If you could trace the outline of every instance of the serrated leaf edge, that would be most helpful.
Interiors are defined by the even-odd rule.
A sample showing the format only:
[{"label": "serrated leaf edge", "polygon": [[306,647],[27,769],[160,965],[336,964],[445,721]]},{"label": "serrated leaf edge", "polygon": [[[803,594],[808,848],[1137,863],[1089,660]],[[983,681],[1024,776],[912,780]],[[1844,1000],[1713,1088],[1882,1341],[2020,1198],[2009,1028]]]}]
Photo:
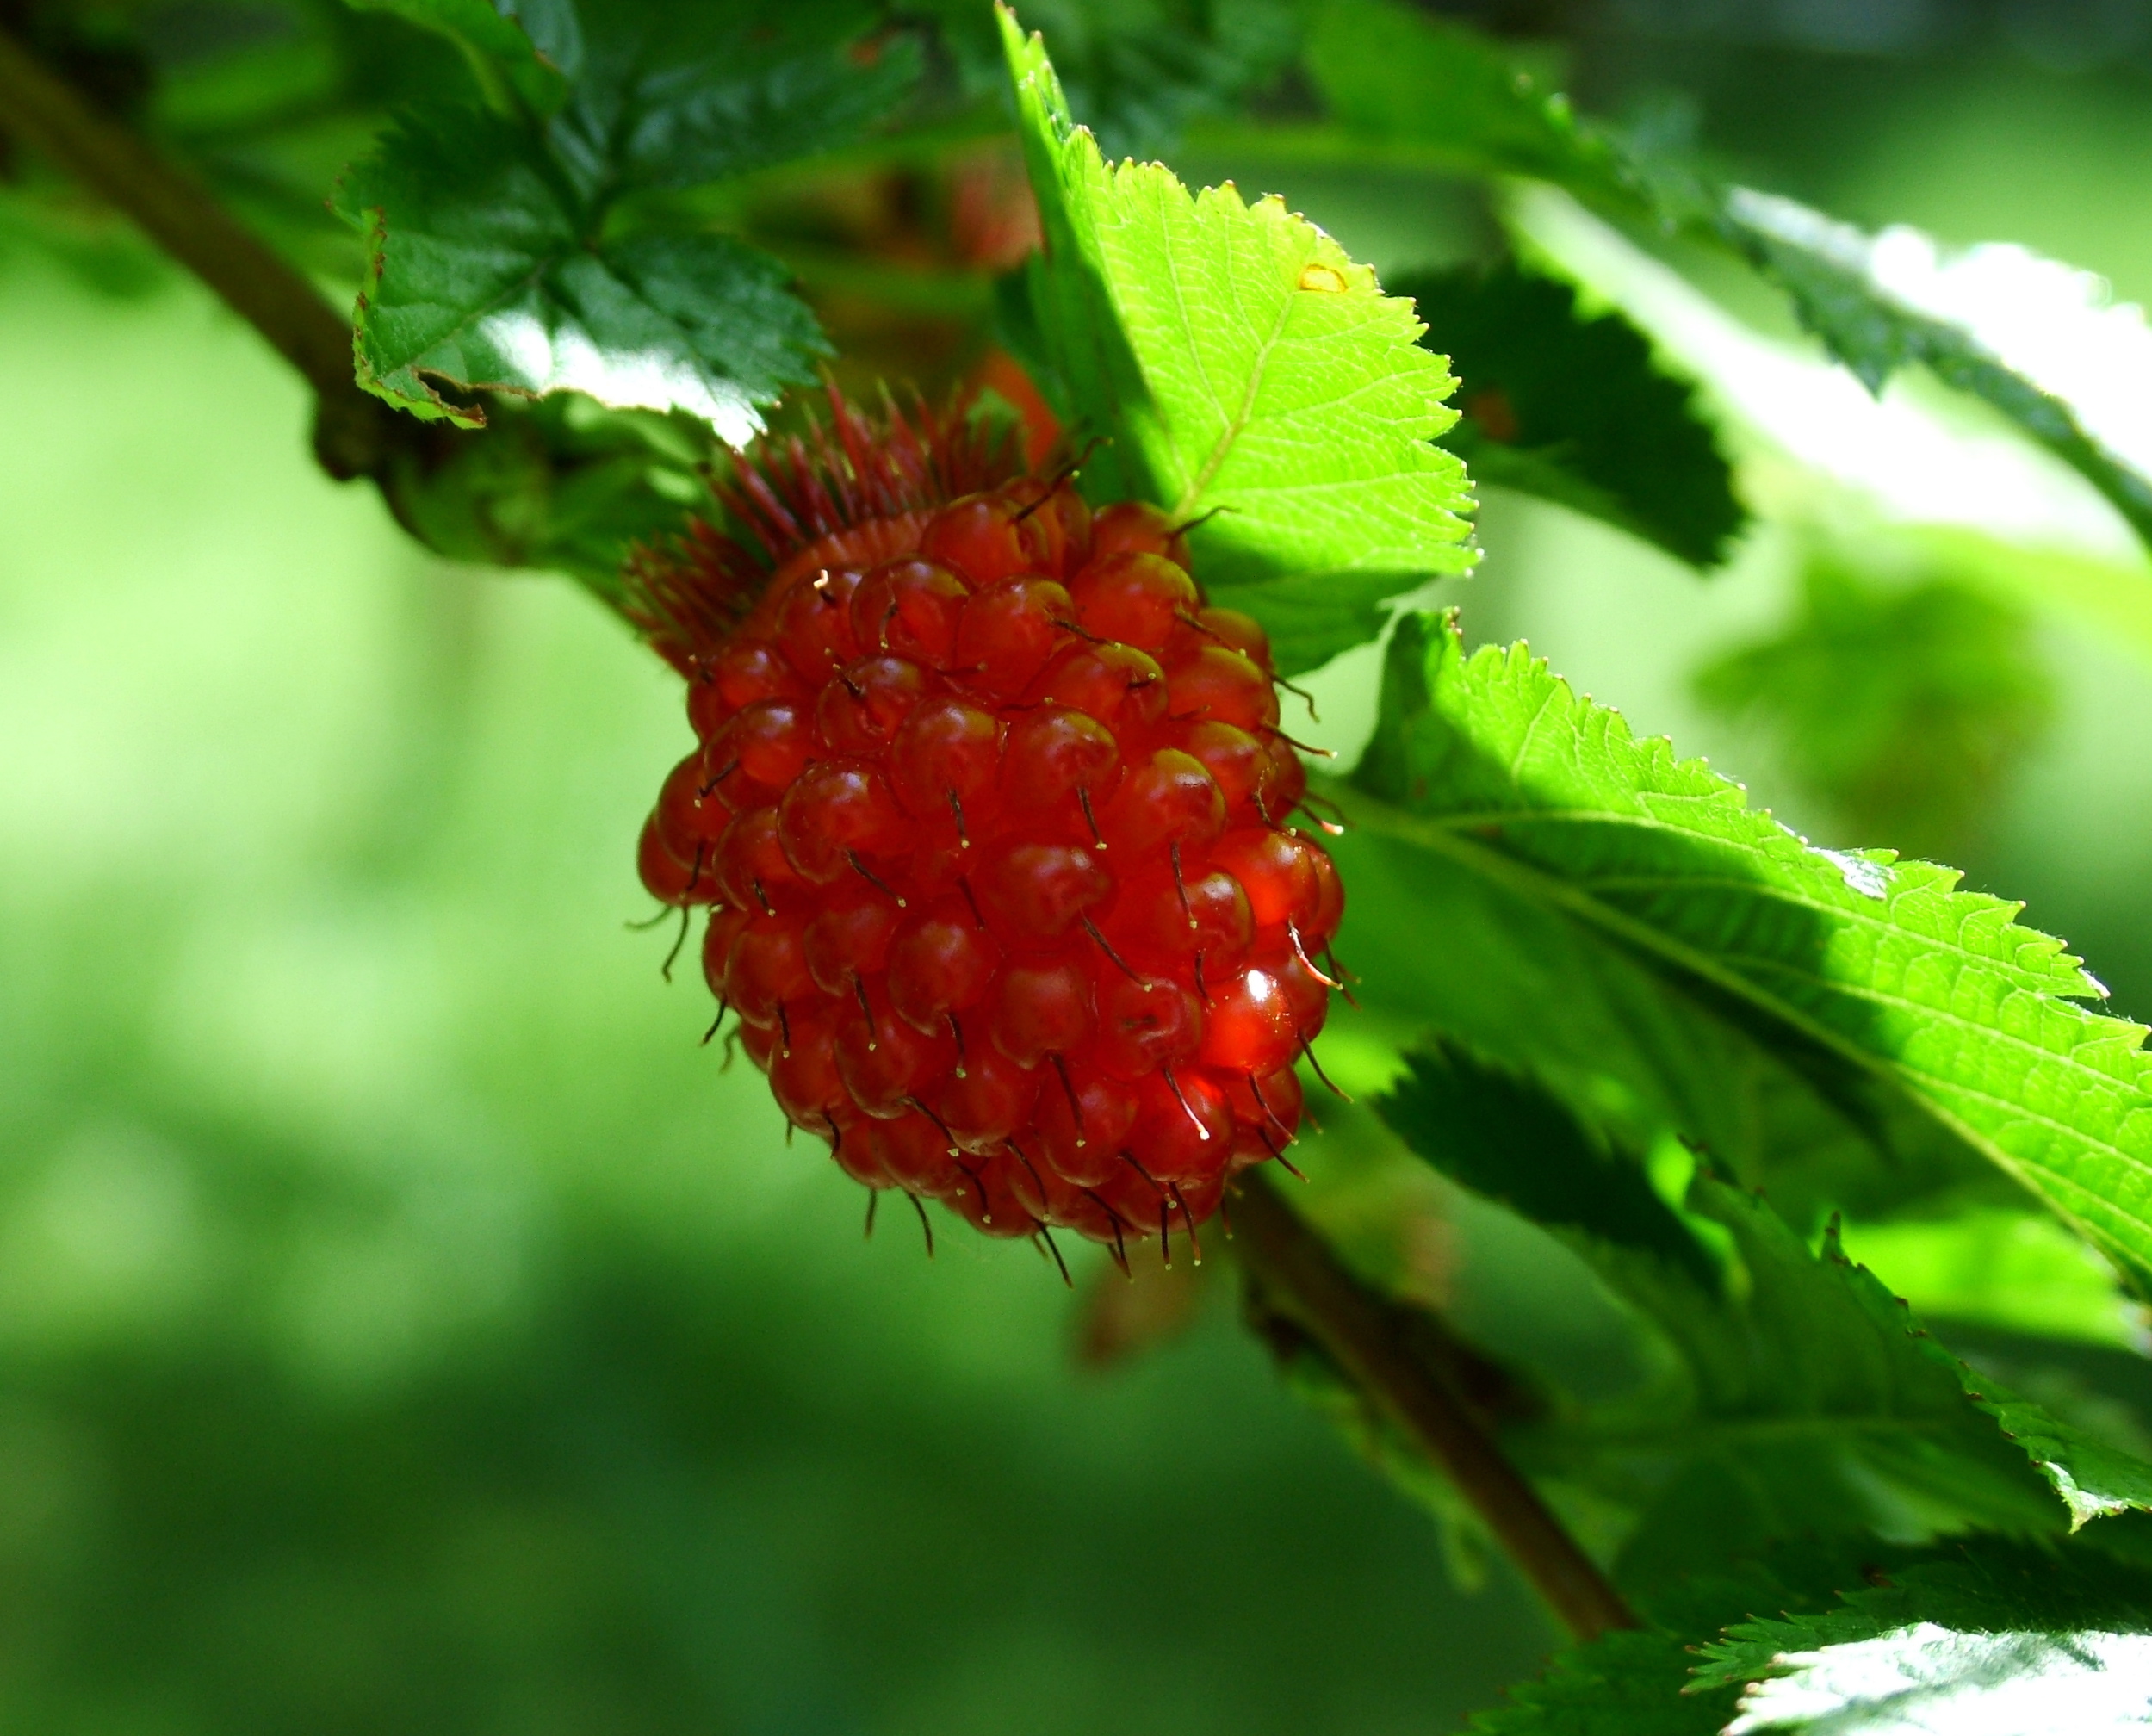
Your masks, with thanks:
[{"label": "serrated leaf edge", "polygon": [[[1857,1044],[1802,1011],[1765,995],[1757,983],[1665,931],[1618,910],[1571,883],[1473,840],[1472,832],[1563,817],[1560,810],[1529,809],[1484,810],[1435,819],[1409,813],[1357,787],[1347,786],[1352,817],[1369,830],[1435,850],[1473,872],[1558,908],[1734,996],[1891,1088],[1951,1134],[2009,1174],[2097,1246],[2108,1240],[2055,1197],[2054,1188],[2075,1194],[2152,1229],[2152,1221],[2050,1169],[2029,1165],[1966,1123],[1927,1089],[1926,1075]],[[1716,838],[1605,809],[1572,810],[1568,818],[1661,827],[1681,836],[1762,855],[1764,837],[1809,852],[1814,848],[1765,811],[1749,808],[1745,787],[1711,771],[1702,759],[1679,760],[1668,737],[1636,738],[1622,714],[1580,695],[1523,644],[1485,647],[1464,659],[1454,610],[1431,619],[1448,642],[1445,666],[1467,674],[1499,664],[1505,676],[1527,669],[1547,682],[1548,690],[1512,761],[1519,762],[1547,710],[1561,704],[1595,727],[1603,742],[1628,750],[1640,763],[1709,781],[1702,794],[1721,809],[1752,819],[1757,836],[1747,842]],[[2031,981],[2030,971],[1958,949],[1958,956],[1980,968],[2018,976],[2013,985],[2077,1019],[2087,1035],[2067,1052],[2045,1049],[1989,1025],[1972,1026],[1985,1038],[1998,1038],[2089,1075],[2103,1087],[2131,1089],[2152,1109],[2152,1058],[2143,1050],[2147,1027],[2081,1008],[2055,985]],[[2006,1105],[2029,1121],[2056,1128],[2143,1174],[2152,1176],[2152,1161],[2015,1103]],[[2005,918],[2005,926],[2019,930],[2039,956],[2071,965],[2088,998],[2105,993],[2058,939]],[[2119,1040],[2136,1063],[2131,1078],[2099,1070],[2078,1057],[2086,1047]],[[2003,902],[1944,888],[1939,896],[1975,905],[1967,914],[1993,918],[2012,908]],[[1971,1022],[1913,1002],[1910,1009],[1924,1017]],[[1777,889],[1744,881],[1741,889],[1760,896],[1782,897]],[[1890,932],[1944,949],[1948,944],[1902,928]],[[1858,859],[1895,867],[1897,859],[1878,851]],[[1940,1088],[1977,1096],[1969,1088],[1936,1081]],[[1839,920],[1856,914],[1840,907],[1823,907]],[[1850,984],[1826,983],[1835,991],[1856,993]],[[1956,883],[1955,871],[1927,866]]]}]

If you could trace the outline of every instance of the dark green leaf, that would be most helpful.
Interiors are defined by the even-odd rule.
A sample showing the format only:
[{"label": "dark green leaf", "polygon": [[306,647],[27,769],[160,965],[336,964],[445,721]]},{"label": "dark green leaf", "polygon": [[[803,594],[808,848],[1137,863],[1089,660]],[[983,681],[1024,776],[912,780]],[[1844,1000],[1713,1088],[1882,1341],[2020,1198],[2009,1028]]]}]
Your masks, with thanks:
[{"label": "dark green leaf", "polygon": [[[918,70],[915,45],[862,39],[873,14],[847,0],[806,0],[794,7],[716,8],[612,4],[585,19],[565,103],[549,119],[429,106],[406,115],[338,186],[337,209],[368,237],[369,270],[355,320],[360,382],[400,407],[474,425],[483,418],[468,395],[481,388],[534,394],[576,389],[616,408],[687,409],[737,443],[760,426],[757,410],[809,375],[826,344],[778,263],[723,235],[637,227],[620,217],[623,195],[680,189],[846,142],[909,90]],[[575,15],[561,10],[548,35],[565,38]]]},{"label": "dark green leaf", "polygon": [[1941,1348],[1867,1270],[1845,1259],[1833,1230],[1816,1257],[1760,1198],[1700,1178],[1690,1189],[1690,1208],[1729,1231],[1745,1279],[1729,1291],[1687,1230],[1649,1188],[1634,1158],[1608,1153],[1560,1103],[1528,1083],[1449,1051],[1415,1057],[1406,1079],[1377,1107],[1394,1132],[1450,1178],[1556,1232],[1678,1352],[1682,1369],[1677,1386],[1617,1404],[1579,1424],[1560,1422],[1530,1432],[1523,1449],[1537,1466],[1632,1502],[1649,1488],[1648,1510],[1625,1559],[1632,1572],[1663,1574],[1695,1550],[1697,1516],[1706,1516],[1705,1556],[1792,1534],[1865,1527],[1902,1536],[1986,1525],[2051,1529],[2053,1510],[2033,1499],[2028,1462],[2059,1496],[2072,1525],[2128,1510],[2152,1510],[2152,1468],[2005,1390]]},{"label": "dark green leaf", "polygon": [[499,8],[490,0],[346,0],[356,10],[388,12],[447,38],[462,50],[481,86],[490,95],[506,96],[536,114],[549,114],[558,108],[567,93],[567,78],[580,59],[580,23],[568,0],[519,8],[511,3]]},{"label": "dark green leaf", "polygon": [[1731,249],[1784,287],[1804,321],[1873,389],[1900,367],[1919,361],[1951,385],[1983,399],[2088,478],[2147,538],[2152,538],[2152,460],[2112,443],[2115,412],[2092,418],[2093,398],[2116,399],[2111,369],[2095,380],[2065,360],[2057,372],[2056,327],[2081,326],[2095,349],[2141,375],[2146,347],[2143,319],[2102,307],[2092,281],[2012,250],[1988,250],[2011,282],[1984,318],[1937,295],[1932,245],[1910,230],[1893,231],[1888,260],[1876,239],[1788,201],[1722,184],[1683,164],[1664,162],[1572,115],[1563,97],[1546,95],[1498,45],[1468,27],[1381,0],[1334,0],[1312,32],[1307,63],[1332,113],[1355,137],[1486,175],[1524,175],[1561,186],[1607,213]]},{"label": "dark green leaf", "polygon": [[[1580,698],[1520,647],[1466,657],[1453,623],[1417,616],[1402,623],[1390,654],[1381,724],[1354,781],[1369,797],[1355,816],[1529,911],[1567,942],[1552,958],[1611,952],[1643,969],[1702,1022],[1730,1024],[1791,1061],[1893,1161],[1932,1162],[1950,1150],[1984,1156],[2040,1194],[2131,1271],[2152,1268],[2152,1218],[2141,1202],[2152,1141],[2142,1029],[2074,1004],[2103,992],[2056,940],[2018,926],[2016,906],[1957,890],[1953,872],[1882,853],[1821,851],[1747,806],[1741,790],[1658,741],[1636,741],[1619,716]],[[1482,1039],[1518,1035],[1448,1027],[1480,1051],[1535,1069],[1537,1058]],[[1590,971],[1547,985],[1554,998],[1593,992]]]},{"label": "dark green leaf", "polygon": [[1561,1232],[1613,1290],[1655,1327],[1678,1358],[1673,1381],[1571,1423],[1520,1432],[1515,1450],[1532,1468],[1636,1506],[1640,1518],[1623,1549],[1621,1569],[1631,1583],[1650,1585],[1787,1538],[1876,1534],[1909,1540],[1981,1528],[2058,1533],[2066,1522],[2028,1459],[1969,1398],[1957,1362],[1912,1328],[1901,1308],[1869,1277],[1828,1250],[1819,1260],[1760,1198],[1701,1177],[1690,1190],[1690,1209],[1728,1231],[1746,1281],[1723,1294],[1653,1256],[1570,1231]]},{"label": "dark green leaf", "polygon": [[754,0],[747,5],[672,6],[648,0],[611,0],[591,16],[580,73],[567,108],[547,130],[548,142],[582,198],[598,203],[625,192],[688,188],[847,145],[909,94],[921,70],[917,45],[908,37],[873,38],[878,9],[858,0]]},{"label": "dark green leaf", "polygon": [[476,425],[483,412],[456,394],[486,388],[539,394],[569,388],[616,407],[687,408],[736,442],[758,426],[755,409],[810,375],[810,360],[824,348],[809,311],[787,289],[782,267],[724,236],[648,234],[592,247],[555,166],[515,124],[474,111],[406,119],[338,186],[338,208],[369,236],[369,268],[356,319],[361,383],[403,409]]},{"label": "dark green leaf", "polygon": [[1630,205],[1644,196],[1642,185],[1608,137],[1577,119],[1565,97],[1543,91],[1531,73],[1491,39],[1463,23],[1380,0],[1330,0],[1310,31],[1307,67],[1332,114],[1354,133],[1372,140],[1405,143],[1479,172],[1521,174],[1553,182],[1584,195]]},{"label": "dark green leaf", "polygon": [[1559,1654],[1544,1675],[1513,1687],[1504,1707],[1476,1714],[1467,1727],[1478,1736],[1712,1736],[1722,1728],[1734,1705],[1732,1690],[1690,1694],[1690,1655],[1680,1638],[1659,1629],[1615,1633]]},{"label": "dark green leaf", "polygon": [[1754,720],[1769,728],[1795,781],[1820,797],[1851,835],[1890,839],[1909,853],[1941,858],[1969,840],[2010,769],[2042,734],[2054,713],[2053,684],[2025,612],[1949,576],[1927,576],[1910,585],[1884,584],[1829,551],[1813,555],[1802,571],[1801,606],[1794,619],[1768,637],[1721,654],[1697,673],[1695,688],[1702,702],[1726,715]]},{"label": "dark green leaf", "polygon": [[[1651,1190],[1633,1156],[1608,1153],[1557,1101],[1523,1082],[1451,1052],[1417,1057],[1405,1081],[1377,1107],[1392,1129],[1454,1181],[1526,1215],[1571,1246],[1658,1334],[1674,1356],[1666,1377],[1640,1392],[1584,1412],[1560,1412],[1510,1432],[1513,1448],[1530,1468],[1633,1510],[1636,1522],[1621,1558],[1629,1583],[1649,1584],[1786,1537],[1876,1531],[1907,1538],[1983,1526],[2054,1531],[2064,1517],[2043,1495],[2033,1469],[2043,1471],[2070,1507],[2076,1454],[2111,1497],[2152,1472],[2096,1448],[2031,1405],[2001,1417],[1993,1392],[1969,1399],[1969,1372],[1912,1326],[1901,1305],[1829,1244],[1819,1260],[1760,1198],[1700,1177],[1690,1188],[1690,1209],[1727,1231],[1741,1278],[1729,1287],[1689,1231]],[[1981,1409],[2027,1438],[2013,1448]]]},{"label": "dark green leaf", "polygon": [[1645,336],[1616,313],[1584,318],[1570,286],[1506,265],[1485,272],[1471,267],[1392,280],[1390,290],[1412,298],[1429,330],[1421,341],[1446,357],[1458,380],[1461,420],[1443,439],[1481,479],[1534,493],[1616,524],[1698,567],[1718,562],[1746,519],[1711,429],[1696,411],[1691,387],[1658,370]]},{"label": "dark green leaf", "polygon": [[[1292,65],[1299,45],[1302,8],[1293,0],[1041,0],[1025,8],[1025,18],[1052,43],[1056,65],[1076,114],[1092,129],[1108,158],[1164,156],[1172,150],[1191,121],[1232,114]],[[967,89],[982,93],[1002,87],[1008,74],[990,9],[971,0],[927,0],[921,9],[936,18]]]},{"label": "dark green leaf", "polygon": [[1423,348],[1409,304],[1381,294],[1369,271],[1274,199],[1248,207],[1230,186],[1194,196],[1159,164],[1107,165],[1089,133],[1075,127],[1042,46],[1002,15],[1026,149],[1048,245],[1033,274],[1033,308],[1078,435],[1111,437],[1087,469],[1087,486],[1151,499],[1183,520],[1206,519],[1192,535],[1212,593],[1263,619],[1285,673],[1311,666],[1380,629],[1381,601],[1468,565],[1463,467],[1431,443],[1454,418],[1441,404],[1452,382]]},{"label": "dark green leaf", "polygon": [[1456,1182],[1547,1227],[1579,1230],[1604,1242],[1654,1255],[1711,1292],[1718,1286],[1718,1269],[1694,1237],[1651,1187],[1634,1153],[1610,1151],[1561,1100],[1525,1079],[1479,1061],[1461,1048],[1438,1042],[1409,1057],[1406,1074],[1376,1104],[1378,1113],[1407,1144]]},{"label": "dark green leaf", "polygon": [[1787,1729],[1844,1736],[2066,1736],[2144,1728],[2152,1646],[2152,1578],[2081,1549],[2035,1547],[1986,1537],[1944,1550],[1913,1551],[1870,1543],[1852,1555],[1810,1548],[1776,1553],[1733,1572],[1699,1578],[1654,1607],[1665,1625],[1641,1634],[1616,1634],[1560,1655],[1542,1677],[1511,1691],[1510,1706],[1479,1716],[1471,1727],[1486,1736],[1684,1736]]}]

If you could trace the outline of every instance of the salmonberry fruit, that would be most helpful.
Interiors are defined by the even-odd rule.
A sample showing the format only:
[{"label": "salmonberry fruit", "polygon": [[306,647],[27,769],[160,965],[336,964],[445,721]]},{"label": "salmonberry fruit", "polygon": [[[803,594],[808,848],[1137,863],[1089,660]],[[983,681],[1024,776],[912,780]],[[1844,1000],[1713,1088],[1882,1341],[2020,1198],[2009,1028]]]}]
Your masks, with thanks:
[{"label": "salmonberry fruit", "polygon": [[1267,639],[1248,617],[1207,606],[1175,526],[1154,507],[1130,502],[1091,512],[1064,480],[1026,476],[1010,450],[964,417],[858,412],[832,391],[832,421],[742,457],[716,490],[735,537],[697,522],[674,547],[640,552],[629,573],[637,621],[685,678],[696,744],[667,777],[638,848],[642,878],[666,904],[710,908],[704,972],[790,1120],[828,1142],[841,1168],[868,1187],[938,1200],[990,1236],[1065,1226],[1124,1253],[1127,1238],[1193,1231],[1219,1206],[1233,1172],[1280,1154],[1302,1114],[1294,1063],[1324,1024],[1331,980],[1317,963],[1341,920],[1343,896],[1329,857],[1287,822],[1305,788],[1299,761],[1282,736]]}]

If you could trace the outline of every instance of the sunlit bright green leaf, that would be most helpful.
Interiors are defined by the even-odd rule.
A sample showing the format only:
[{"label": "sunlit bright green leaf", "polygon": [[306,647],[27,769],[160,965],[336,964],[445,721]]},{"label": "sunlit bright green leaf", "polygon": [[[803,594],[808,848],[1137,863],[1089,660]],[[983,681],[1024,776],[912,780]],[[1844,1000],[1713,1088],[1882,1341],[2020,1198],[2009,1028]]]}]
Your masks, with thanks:
[{"label": "sunlit bright green leaf", "polygon": [[1954,872],[1879,852],[1823,851],[1747,806],[1743,790],[1659,741],[1638,741],[1618,715],[1581,698],[1520,647],[1466,656],[1453,624],[1421,616],[1402,623],[1390,657],[1382,724],[1354,781],[1372,797],[1357,817],[1550,918],[1585,948],[1618,951],[1709,1017],[1734,1023],[1794,1060],[1822,1092],[1854,1112],[1888,1156],[1908,1111],[1914,1150],[1935,1139],[1981,1155],[2035,1189],[2132,1271],[2152,1268],[2152,1116],[2141,1028],[2076,1004],[2103,991],[2058,942],[2017,924],[2017,906],[1957,890]]},{"label": "sunlit bright green leaf", "polygon": [[1408,302],[1382,294],[1373,276],[1320,231],[1270,198],[1249,207],[1230,185],[1193,195],[1159,164],[1107,164],[1089,133],[1075,126],[1042,45],[1002,16],[1033,182],[1039,197],[1048,251],[1033,272],[1033,305],[1079,439],[1110,440],[1091,460],[1086,482],[1107,494],[1141,493],[1183,520],[1204,520],[1191,539],[1212,593],[1263,619],[1286,673],[1313,666],[1379,629],[1380,600],[1468,565],[1463,466],[1431,442],[1455,420],[1442,402],[1453,384],[1437,360],[1415,342],[1421,330]]}]

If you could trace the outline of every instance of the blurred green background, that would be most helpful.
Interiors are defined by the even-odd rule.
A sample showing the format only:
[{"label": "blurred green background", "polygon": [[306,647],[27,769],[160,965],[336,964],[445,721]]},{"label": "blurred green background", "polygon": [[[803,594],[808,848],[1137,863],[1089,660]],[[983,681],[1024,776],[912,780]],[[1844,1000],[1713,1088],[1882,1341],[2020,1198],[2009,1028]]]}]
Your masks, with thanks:
[{"label": "blurred green background", "polygon": [[[307,460],[302,394],[257,342],[187,284],[153,276],[115,298],[18,245],[0,258],[0,1726],[134,1736],[257,1731],[1405,1733],[1443,1730],[1536,1664],[1550,1630],[1498,1566],[1475,1591],[1453,1586],[1436,1528],[1291,1399],[1235,1319],[1229,1272],[1124,1293],[1086,1258],[1070,1294],[1030,1249],[947,1233],[930,1265],[908,1213],[860,1238],[861,1194],[809,1146],[790,1150],[759,1077],[697,1044],[710,1008],[691,962],[668,988],[631,865],[636,825],[686,735],[673,680],[567,585],[445,567],[413,552],[369,493],[326,482]],[[1788,28],[1716,36],[1676,7],[1585,38],[1579,86],[1607,108],[1669,90],[1700,96],[1706,137],[1758,183],[1963,242],[2006,236],[2108,274],[2123,297],[2152,296],[2152,85],[2136,36],[2093,53],[2002,28],[1849,43]],[[1792,533],[1764,526],[1729,574],[1705,580],[1598,525],[1497,493],[1483,518],[1490,561],[1462,597],[1476,637],[1527,636],[1581,685],[1725,767],[1830,842],[1830,822],[1784,744],[1699,700],[1695,672],[1794,608],[1802,559]],[[2082,946],[2127,1012],[2152,1014],[2152,684],[2142,662],[2044,619],[2025,642],[2055,677],[2050,722],[1987,788],[1963,840],[1973,884],[2031,900],[2031,919]],[[1541,1309],[1573,1360],[1603,1354],[1603,1321],[1547,1296],[1545,1244],[1468,1214],[1434,1230],[1426,1281],[1461,1308]],[[1386,269],[1450,256],[1446,207],[1351,184],[1257,173]],[[1343,1187],[1350,1150],[1316,1155],[1317,1187]],[[1359,667],[1330,681],[1347,713]]]}]

